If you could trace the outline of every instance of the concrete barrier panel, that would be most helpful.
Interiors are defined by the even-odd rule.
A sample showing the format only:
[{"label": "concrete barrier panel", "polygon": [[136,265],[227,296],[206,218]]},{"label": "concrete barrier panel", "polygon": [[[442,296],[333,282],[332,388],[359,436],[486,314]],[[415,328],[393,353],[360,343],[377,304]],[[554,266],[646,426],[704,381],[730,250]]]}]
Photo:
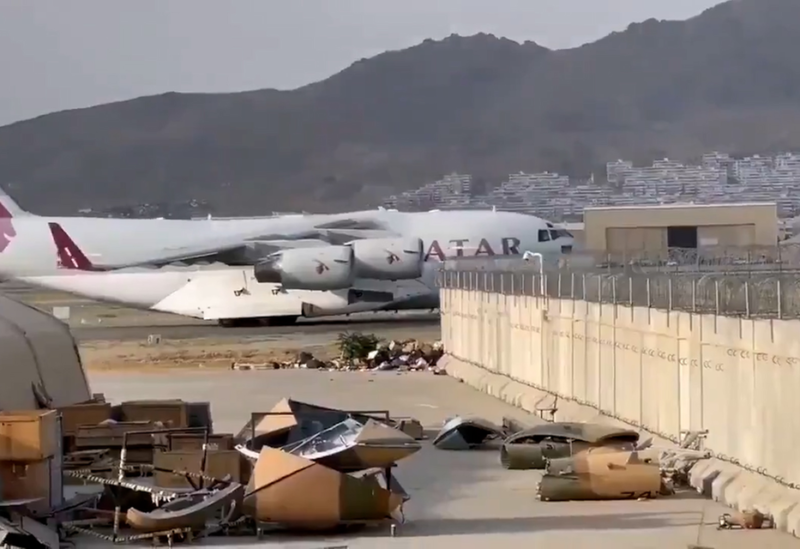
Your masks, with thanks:
[{"label": "concrete barrier panel", "polygon": [[[447,288],[442,290],[442,337],[451,358],[444,360],[448,373],[485,392],[530,411],[548,407],[559,394],[557,419],[620,421],[675,440],[686,430],[708,430],[705,446],[721,458],[701,462],[692,472],[692,486],[738,509],[769,510],[780,528],[800,532],[800,492],[787,486],[800,483],[800,361],[800,321],[730,317],[617,304]],[[748,471],[731,464],[729,460],[745,465]],[[725,299],[740,299],[734,292]]]}]

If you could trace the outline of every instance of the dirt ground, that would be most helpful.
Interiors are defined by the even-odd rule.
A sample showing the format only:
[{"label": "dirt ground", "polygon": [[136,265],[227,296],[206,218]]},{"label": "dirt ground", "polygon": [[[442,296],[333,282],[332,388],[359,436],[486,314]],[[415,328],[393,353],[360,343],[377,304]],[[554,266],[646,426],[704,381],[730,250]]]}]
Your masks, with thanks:
[{"label": "dirt ground", "polygon": [[125,341],[94,341],[81,344],[80,351],[85,367],[90,370],[143,370],[173,368],[191,369],[206,368],[214,369],[229,368],[235,363],[266,364],[273,362],[282,362],[295,357],[301,351],[309,352],[322,361],[337,357],[339,353],[334,341],[324,344],[298,346],[296,342],[237,342],[209,339],[195,339],[193,340],[171,340],[152,345],[145,342]]}]

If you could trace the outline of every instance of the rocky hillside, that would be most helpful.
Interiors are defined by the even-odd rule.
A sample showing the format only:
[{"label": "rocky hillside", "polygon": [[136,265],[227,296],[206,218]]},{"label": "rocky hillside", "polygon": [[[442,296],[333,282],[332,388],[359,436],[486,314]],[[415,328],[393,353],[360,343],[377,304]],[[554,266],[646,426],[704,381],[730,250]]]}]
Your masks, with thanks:
[{"label": "rocky hillside", "polygon": [[291,91],[264,90],[231,94],[165,94],[47,115],[0,128],[0,183],[14,182],[21,203],[43,213],[129,202],[207,199],[225,213],[254,213],[269,210],[324,210],[370,203],[390,192],[413,188],[454,169],[496,179],[511,171],[552,170],[581,176],[601,169],[607,160],[623,157],[643,161],[665,156],[688,158],[713,149],[737,153],[800,148],[800,25],[800,3],[796,0],[732,0],[687,21],[645,21],[576,49],[552,51],[530,42],[522,44],[484,34],[433,41],[359,61],[328,79]]}]

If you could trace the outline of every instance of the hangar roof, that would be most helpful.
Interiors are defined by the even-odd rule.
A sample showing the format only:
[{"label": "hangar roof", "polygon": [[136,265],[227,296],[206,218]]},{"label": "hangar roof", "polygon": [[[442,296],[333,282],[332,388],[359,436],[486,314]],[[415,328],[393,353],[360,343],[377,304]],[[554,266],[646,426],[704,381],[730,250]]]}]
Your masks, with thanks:
[{"label": "hangar roof", "polygon": [[665,204],[655,204],[609,206],[587,207],[583,210],[590,210],[594,211],[601,210],[647,209],[673,209],[696,208],[730,208],[753,207],[761,207],[766,206],[777,207],[776,203],[763,202],[759,203],[740,203],[708,204],[679,203]]}]

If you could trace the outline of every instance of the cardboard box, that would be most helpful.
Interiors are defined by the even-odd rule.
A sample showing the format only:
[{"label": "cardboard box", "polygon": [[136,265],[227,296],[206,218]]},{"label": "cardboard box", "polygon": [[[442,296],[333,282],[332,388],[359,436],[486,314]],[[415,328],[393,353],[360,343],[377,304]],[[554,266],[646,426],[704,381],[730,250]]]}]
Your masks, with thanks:
[{"label": "cardboard box", "polygon": [[52,457],[58,450],[61,436],[58,413],[53,410],[36,410],[34,411],[8,411],[0,412],[0,461],[30,462],[43,460]]},{"label": "cardboard box", "polygon": [[[203,474],[215,478],[221,479],[228,475],[232,476],[230,480],[237,482],[241,481],[240,453],[234,450],[208,450],[206,464]],[[202,457],[202,450],[184,450],[180,451],[157,451],[154,456],[154,465],[159,468],[173,470],[200,473],[200,468]],[[155,486],[166,488],[176,488],[191,487],[186,478],[161,471],[155,471]]]},{"label": "cardboard box", "polygon": [[140,401],[127,401],[122,403],[118,406],[121,416],[122,421],[129,422],[143,421],[158,422],[163,423],[165,427],[172,428],[184,428],[188,426],[188,407],[186,402],[179,400],[142,400]]},{"label": "cardboard box", "polygon": [[65,437],[75,435],[80,426],[89,425],[96,425],[111,418],[112,408],[111,404],[103,402],[96,402],[92,403],[79,404],[57,408],[62,417],[62,432]]}]

